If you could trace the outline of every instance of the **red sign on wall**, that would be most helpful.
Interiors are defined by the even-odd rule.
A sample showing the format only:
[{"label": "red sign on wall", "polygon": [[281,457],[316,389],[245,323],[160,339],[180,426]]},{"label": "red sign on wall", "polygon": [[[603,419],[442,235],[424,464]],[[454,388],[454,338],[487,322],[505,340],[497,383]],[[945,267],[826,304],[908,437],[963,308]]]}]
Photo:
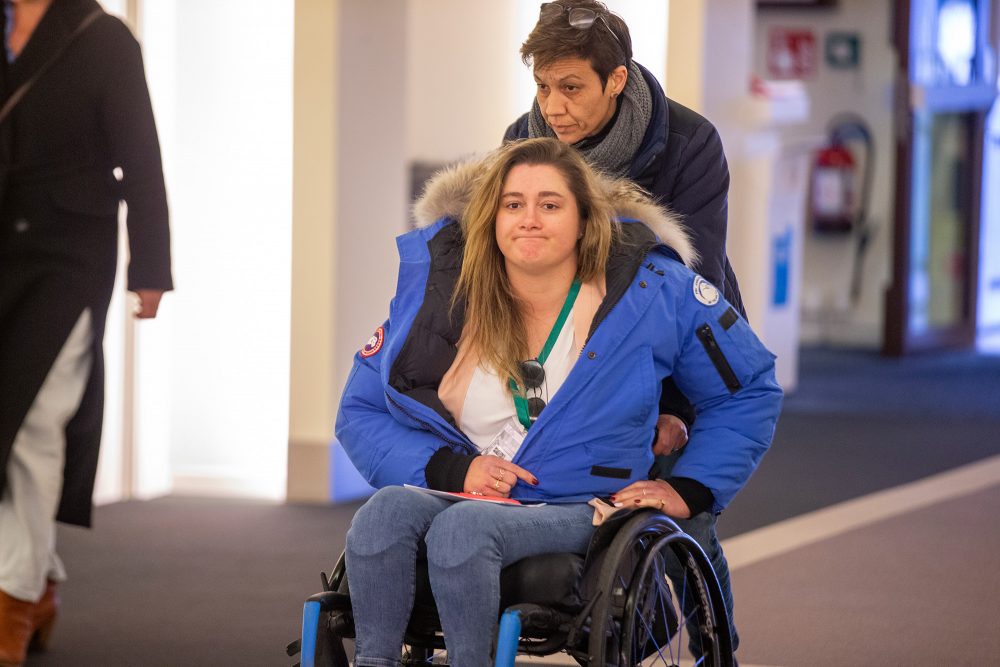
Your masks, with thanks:
[{"label": "red sign on wall", "polygon": [[773,79],[809,79],[814,77],[817,71],[818,55],[816,35],[811,29],[792,29],[772,27],[769,32],[769,42],[767,56],[768,76]]}]

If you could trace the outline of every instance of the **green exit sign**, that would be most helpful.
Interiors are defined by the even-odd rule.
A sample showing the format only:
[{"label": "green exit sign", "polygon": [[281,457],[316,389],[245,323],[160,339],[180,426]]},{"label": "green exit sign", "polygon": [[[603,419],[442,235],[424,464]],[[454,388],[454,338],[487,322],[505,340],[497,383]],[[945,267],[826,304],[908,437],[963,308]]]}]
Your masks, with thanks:
[{"label": "green exit sign", "polygon": [[860,37],[858,33],[852,32],[832,32],[826,35],[825,46],[825,59],[828,66],[835,69],[852,69],[859,67],[860,57]]}]

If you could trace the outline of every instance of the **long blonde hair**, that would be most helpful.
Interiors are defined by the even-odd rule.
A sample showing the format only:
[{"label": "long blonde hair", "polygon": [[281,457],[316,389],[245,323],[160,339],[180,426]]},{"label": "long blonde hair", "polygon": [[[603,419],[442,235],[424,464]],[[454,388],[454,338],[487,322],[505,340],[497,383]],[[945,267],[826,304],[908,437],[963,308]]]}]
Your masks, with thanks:
[{"label": "long blonde hair", "polygon": [[613,240],[621,230],[597,175],[576,149],[553,138],[538,138],[508,143],[499,149],[478,181],[461,222],[465,245],[462,269],[453,298],[453,304],[464,298],[466,304],[466,322],[462,344],[470,345],[486,366],[495,370],[501,378],[510,377],[520,382],[518,366],[529,354],[524,320],[507,276],[504,258],[496,241],[495,222],[503,185],[510,171],[517,165],[549,165],[561,173],[576,201],[581,220],[582,237],[577,244],[578,280],[587,282],[604,273]]}]

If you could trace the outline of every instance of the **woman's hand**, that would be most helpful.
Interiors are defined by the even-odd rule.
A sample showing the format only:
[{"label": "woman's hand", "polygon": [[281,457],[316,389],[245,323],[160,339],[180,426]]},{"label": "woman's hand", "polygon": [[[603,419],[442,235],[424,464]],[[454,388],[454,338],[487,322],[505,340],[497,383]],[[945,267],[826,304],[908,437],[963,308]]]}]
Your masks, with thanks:
[{"label": "woman's hand", "polygon": [[475,457],[466,474],[463,490],[467,493],[474,493],[486,496],[507,498],[519,479],[530,485],[537,485],[538,481],[532,473],[502,458],[490,455]]},{"label": "woman's hand", "polygon": [[611,496],[612,502],[617,506],[637,508],[642,507],[650,507],[657,509],[674,518],[686,519],[691,517],[691,513],[689,507],[669,483],[660,479],[655,480],[642,480],[632,484]]},{"label": "woman's hand", "polygon": [[663,414],[658,417],[656,432],[656,437],[653,444],[653,454],[658,455],[668,455],[680,449],[686,445],[688,440],[688,429],[684,421],[673,415]]},{"label": "woman's hand", "polygon": [[139,289],[134,292],[138,298],[138,302],[134,310],[134,316],[139,319],[151,319],[156,317],[159,304],[163,294],[163,290]]}]

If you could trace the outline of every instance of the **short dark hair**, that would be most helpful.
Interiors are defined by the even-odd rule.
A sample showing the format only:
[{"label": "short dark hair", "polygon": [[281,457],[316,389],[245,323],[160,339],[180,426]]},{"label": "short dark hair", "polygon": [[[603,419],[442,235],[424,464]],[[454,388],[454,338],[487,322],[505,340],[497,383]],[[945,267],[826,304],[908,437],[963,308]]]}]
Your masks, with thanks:
[{"label": "short dark hair", "polygon": [[[521,47],[522,60],[526,66],[545,67],[565,58],[579,58],[587,60],[605,85],[612,71],[619,66],[628,66],[632,57],[632,46],[628,27],[622,19],[597,0],[559,0],[556,4],[563,6],[563,11],[540,12],[538,22]],[[574,8],[591,9],[600,16],[589,29],[582,30],[569,25],[568,12]]]}]

